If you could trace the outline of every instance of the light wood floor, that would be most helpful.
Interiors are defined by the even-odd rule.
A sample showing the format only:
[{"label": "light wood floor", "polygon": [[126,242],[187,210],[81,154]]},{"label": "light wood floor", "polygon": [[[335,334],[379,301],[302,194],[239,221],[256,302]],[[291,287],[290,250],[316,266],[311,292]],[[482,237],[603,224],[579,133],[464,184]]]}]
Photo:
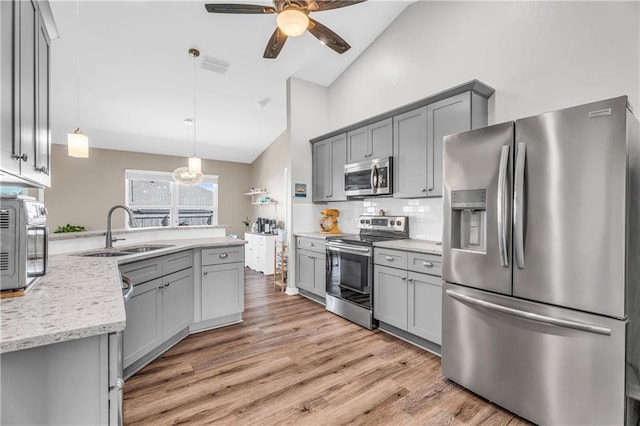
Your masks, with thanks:
[{"label": "light wood floor", "polygon": [[247,269],[245,281],[245,310],[243,323],[193,335],[184,340],[126,382],[124,397],[125,424],[159,425],[163,424],[300,425],[332,425],[345,424],[390,425],[526,425],[523,420],[480,398],[442,377],[438,357],[377,330],[372,332],[325,311],[323,306],[299,296],[288,296],[273,289],[269,278]]}]

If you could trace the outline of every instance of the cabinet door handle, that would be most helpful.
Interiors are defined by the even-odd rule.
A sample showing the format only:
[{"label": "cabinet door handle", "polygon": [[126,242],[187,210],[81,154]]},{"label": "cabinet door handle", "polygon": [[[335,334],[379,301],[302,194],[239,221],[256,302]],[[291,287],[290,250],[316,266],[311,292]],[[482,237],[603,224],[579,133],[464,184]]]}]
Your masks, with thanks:
[{"label": "cabinet door handle", "polygon": [[222,253],[218,256],[220,257],[218,258],[225,259],[228,257],[228,253]]},{"label": "cabinet door handle", "polygon": [[315,244],[313,243],[308,243],[309,246],[315,246]]},{"label": "cabinet door handle", "polygon": [[203,274],[204,275],[206,276],[208,273],[207,271],[204,271]]},{"label": "cabinet door handle", "polygon": [[390,261],[394,261],[394,258],[390,256],[385,256],[385,258],[386,260],[392,262]]},{"label": "cabinet door handle", "polygon": [[427,189],[425,188],[423,188],[419,191],[423,192],[427,192]]},{"label": "cabinet door handle", "polygon": [[46,174],[48,173],[48,171],[47,167],[44,166],[40,167],[34,168],[35,171],[39,173]]},{"label": "cabinet door handle", "polygon": [[428,267],[430,268],[434,266],[434,264],[432,262],[426,261],[424,263],[423,261],[423,266]]},{"label": "cabinet door handle", "polygon": [[402,280],[405,281],[407,280],[407,277],[401,277]]},{"label": "cabinet door handle", "polygon": [[12,159],[21,160],[24,162],[27,162],[28,160],[28,155],[25,153],[24,153],[21,155],[12,154],[11,157]]},{"label": "cabinet door handle", "polygon": [[169,287],[171,283],[167,283],[167,285],[166,283],[164,287],[167,288]]},{"label": "cabinet door handle", "polygon": [[414,281],[413,278],[408,278],[408,280],[407,278],[408,282],[413,282]]}]

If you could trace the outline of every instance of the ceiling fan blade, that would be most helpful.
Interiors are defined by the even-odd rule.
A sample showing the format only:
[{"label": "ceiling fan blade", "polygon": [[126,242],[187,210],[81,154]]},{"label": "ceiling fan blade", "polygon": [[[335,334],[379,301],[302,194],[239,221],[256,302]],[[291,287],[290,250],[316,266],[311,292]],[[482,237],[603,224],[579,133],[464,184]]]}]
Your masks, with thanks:
[{"label": "ceiling fan blade", "polygon": [[343,39],[327,27],[313,19],[309,18],[310,24],[309,23],[308,31],[312,34],[325,45],[329,47],[338,53],[341,54],[349,50],[351,46]]},{"label": "ceiling fan blade", "polygon": [[278,55],[282,49],[287,39],[287,35],[282,32],[279,28],[276,28],[269,41],[265,49],[263,57],[269,59],[275,59]]},{"label": "ceiling fan blade", "polygon": [[210,13],[240,14],[271,14],[276,12],[275,8],[268,6],[246,4],[226,3],[214,3],[212,4],[205,4],[206,10]]},{"label": "ceiling fan blade", "polygon": [[367,0],[313,0],[308,3],[308,10],[311,12],[315,12],[328,10],[340,8],[349,6],[360,3]]}]

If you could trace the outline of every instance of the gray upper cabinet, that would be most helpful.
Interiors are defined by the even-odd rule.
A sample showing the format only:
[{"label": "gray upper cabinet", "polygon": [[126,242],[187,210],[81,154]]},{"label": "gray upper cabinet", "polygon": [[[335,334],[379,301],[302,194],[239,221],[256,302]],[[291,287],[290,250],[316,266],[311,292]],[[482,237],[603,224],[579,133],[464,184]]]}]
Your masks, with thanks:
[{"label": "gray upper cabinet", "polygon": [[393,133],[392,129],[393,125],[392,119],[389,118],[384,120],[365,126],[347,133],[347,163],[354,163],[368,160],[378,158],[390,157],[393,152]]},{"label": "gray upper cabinet", "polygon": [[[427,196],[442,197],[442,192],[443,137],[448,135],[472,129],[475,117],[472,113],[472,92],[467,92],[427,106],[427,145],[428,149],[427,158]],[[478,98],[477,103],[484,103],[484,121],[478,121],[475,127],[486,126],[486,100]]]},{"label": "gray upper cabinet", "polygon": [[1,166],[0,182],[17,183],[28,186],[46,187],[50,186],[50,112],[49,108],[50,38],[42,13],[43,8],[49,11],[47,2],[21,1],[3,2],[1,6],[2,33],[2,62],[0,74],[2,93],[0,112],[2,123]]},{"label": "gray upper cabinet", "polygon": [[487,126],[488,100],[494,93],[494,89],[477,80],[473,80],[434,95],[370,118],[311,140],[313,147],[313,186],[314,190],[313,201],[335,201],[347,198],[336,192],[336,181],[343,178],[339,169],[331,163],[337,151],[331,151],[330,141],[338,140],[345,143],[345,160],[347,164],[388,157],[393,157],[393,198],[404,198],[442,197],[442,146],[444,136]]},{"label": "gray upper cabinet", "polygon": [[469,91],[439,101],[426,106],[394,117],[394,198],[442,197],[442,152],[444,136],[486,126],[487,122],[487,99]]},{"label": "gray upper cabinet", "polygon": [[398,115],[393,118],[394,140],[394,198],[407,198],[426,197],[428,189],[427,174],[427,157],[428,153],[427,142],[427,107],[423,107]]},{"label": "gray upper cabinet", "polygon": [[346,163],[346,134],[339,135],[316,143],[312,145],[313,169],[313,201],[342,201],[346,200],[343,181],[344,171],[344,166]]}]

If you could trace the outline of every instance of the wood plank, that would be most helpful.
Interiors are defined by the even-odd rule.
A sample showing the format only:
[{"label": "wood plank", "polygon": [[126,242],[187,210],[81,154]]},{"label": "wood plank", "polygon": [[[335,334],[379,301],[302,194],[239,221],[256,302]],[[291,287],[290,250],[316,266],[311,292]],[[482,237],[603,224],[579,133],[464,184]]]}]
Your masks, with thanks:
[{"label": "wood plank", "polygon": [[124,415],[126,425],[202,424],[311,425],[341,424],[368,425],[418,425],[449,424],[480,425],[529,425],[525,421],[449,381],[440,374],[440,358],[378,330],[367,330],[326,311],[323,306],[300,296],[289,296],[274,289],[269,277],[245,269],[245,310],[242,323],[195,334],[185,339],[127,381],[124,396]]}]

